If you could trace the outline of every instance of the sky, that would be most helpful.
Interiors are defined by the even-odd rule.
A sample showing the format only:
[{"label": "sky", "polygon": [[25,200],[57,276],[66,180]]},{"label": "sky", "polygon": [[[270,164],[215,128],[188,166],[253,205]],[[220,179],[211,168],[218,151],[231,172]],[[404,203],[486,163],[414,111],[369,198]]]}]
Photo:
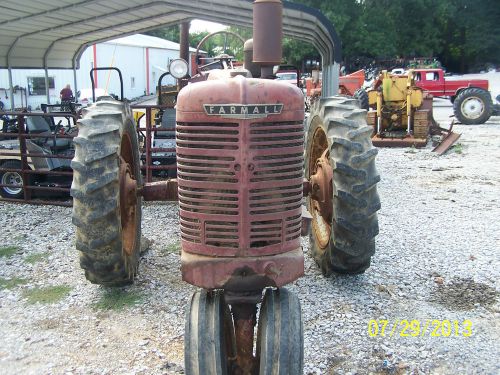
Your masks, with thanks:
[{"label": "sky", "polygon": [[224,25],[217,23],[195,19],[196,20],[191,21],[190,32],[199,32],[204,31],[213,32],[222,30],[226,28]]}]

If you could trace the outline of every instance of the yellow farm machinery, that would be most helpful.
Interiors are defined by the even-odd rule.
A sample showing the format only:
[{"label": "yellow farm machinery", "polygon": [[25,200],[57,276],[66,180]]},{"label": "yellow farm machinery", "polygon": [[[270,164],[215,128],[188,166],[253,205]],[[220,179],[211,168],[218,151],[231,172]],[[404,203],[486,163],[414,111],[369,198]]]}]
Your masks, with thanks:
[{"label": "yellow farm machinery", "polygon": [[423,147],[427,144],[427,139],[432,127],[437,127],[432,114],[432,96],[415,85],[411,70],[407,76],[395,75],[383,71],[373,86],[368,92],[368,102],[371,109],[367,115],[367,123],[374,127],[372,141],[375,146],[390,147],[404,147],[408,146]]}]

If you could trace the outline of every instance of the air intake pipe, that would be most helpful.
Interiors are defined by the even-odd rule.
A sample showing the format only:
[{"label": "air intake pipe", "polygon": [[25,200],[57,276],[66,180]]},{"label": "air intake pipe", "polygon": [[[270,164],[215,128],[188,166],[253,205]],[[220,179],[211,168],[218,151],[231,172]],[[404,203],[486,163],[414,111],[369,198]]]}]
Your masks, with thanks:
[{"label": "air intake pipe", "polygon": [[255,0],[253,3],[253,62],[261,66],[261,78],[267,78],[273,74],[273,66],[281,64],[282,56],[282,41],[283,37],[282,22],[283,5],[281,0]]}]

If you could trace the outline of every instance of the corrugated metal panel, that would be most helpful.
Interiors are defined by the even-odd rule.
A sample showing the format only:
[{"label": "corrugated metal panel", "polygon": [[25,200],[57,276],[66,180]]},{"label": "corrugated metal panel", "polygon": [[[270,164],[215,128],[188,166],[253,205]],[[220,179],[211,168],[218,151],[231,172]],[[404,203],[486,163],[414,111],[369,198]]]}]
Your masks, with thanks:
[{"label": "corrugated metal panel", "polygon": [[[190,2],[183,0],[83,0],[2,0],[2,11],[0,15],[0,67],[25,68],[71,68],[77,65],[81,54],[89,45],[183,21],[197,18],[231,25],[252,26],[252,0],[210,0]],[[284,1],[284,34],[313,43],[322,55],[325,65],[332,64],[334,57],[338,61],[340,57],[340,42],[331,24],[320,14],[309,8]],[[334,44],[337,51],[334,56]]]}]

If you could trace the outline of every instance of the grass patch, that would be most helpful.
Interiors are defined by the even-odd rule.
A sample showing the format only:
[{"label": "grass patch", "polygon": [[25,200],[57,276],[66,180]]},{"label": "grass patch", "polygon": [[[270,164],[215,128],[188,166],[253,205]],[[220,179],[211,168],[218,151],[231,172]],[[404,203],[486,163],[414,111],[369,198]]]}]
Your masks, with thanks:
[{"label": "grass patch", "polygon": [[26,263],[33,264],[37,263],[48,258],[49,254],[50,253],[34,253],[36,254],[31,254],[25,257],[24,260]]},{"label": "grass patch", "polygon": [[179,253],[181,248],[180,243],[181,242],[176,242],[171,244],[170,244],[165,248],[165,252],[174,253]]},{"label": "grass patch", "polygon": [[0,278],[0,290],[3,289],[12,289],[20,285],[25,285],[28,281],[28,280],[21,278],[20,278],[15,277],[10,279]]},{"label": "grass patch", "polygon": [[19,249],[19,247],[17,246],[2,246],[4,247],[0,247],[0,257],[9,257],[15,254]]},{"label": "grass patch", "polygon": [[462,154],[463,152],[463,147],[461,143],[456,143],[458,144],[455,144],[452,148],[453,151],[458,154]]},{"label": "grass patch", "polygon": [[410,148],[403,152],[406,153],[411,153],[413,154],[417,152],[416,148],[413,144]]},{"label": "grass patch", "polygon": [[72,289],[69,285],[59,285],[58,286],[40,287],[36,287],[32,289],[24,290],[23,295],[28,301],[28,303],[33,304],[38,302],[40,303],[49,304],[57,302],[65,298],[69,294]]},{"label": "grass patch", "polygon": [[101,296],[99,300],[93,304],[94,308],[102,310],[122,310],[135,305],[142,300],[142,296],[139,292],[133,291],[127,291],[120,289],[109,289],[104,292]]}]

